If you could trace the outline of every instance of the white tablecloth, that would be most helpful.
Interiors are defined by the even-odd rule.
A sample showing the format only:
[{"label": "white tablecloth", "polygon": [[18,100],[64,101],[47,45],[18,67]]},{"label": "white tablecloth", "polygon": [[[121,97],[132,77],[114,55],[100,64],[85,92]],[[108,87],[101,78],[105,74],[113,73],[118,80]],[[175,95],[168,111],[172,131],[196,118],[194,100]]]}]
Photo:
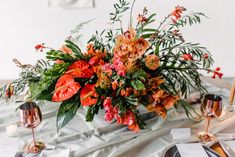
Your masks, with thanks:
[{"label": "white tablecloth", "polygon": [[[64,128],[58,133],[56,130],[56,116],[59,105],[54,103],[48,103],[40,105],[43,115],[43,121],[36,129],[36,138],[45,142],[51,150],[46,150],[42,156],[48,156],[52,157],[61,155],[60,153],[70,154],[71,157],[76,157],[80,156],[85,157],[159,157],[163,156],[167,149],[174,145],[175,143],[199,141],[195,135],[200,131],[204,129],[204,122],[196,123],[187,118],[182,112],[171,111],[166,120],[157,117],[146,120],[147,125],[145,129],[137,133],[133,133],[126,128],[114,123],[110,124],[87,124],[83,119],[82,115],[84,111],[80,109],[75,118]],[[5,129],[8,125],[18,121],[18,114],[15,110],[16,106],[20,104],[12,103],[8,104],[2,103],[0,107],[0,156],[7,157],[13,157],[18,152],[22,151],[23,146],[32,139],[31,130],[21,127],[20,130],[19,136],[15,138],[11,138],[7,136]],[[216,136],[223,140],[230,139],[235,139],[235,113],[229,113],[225,115],[224,120],[213,120],[212,123],[211,132],[216,133]],[[173,141],[170,132],[172,128],[187,128],[190,127],[193,136],[183,141]],[[207,84],[207,88],[210,93],[217,93],[223,95],[225,101],[228,97],[229,91],[225,89],[221,89]],[[54,151],[54,153],[50,153],[50,151]]]}]

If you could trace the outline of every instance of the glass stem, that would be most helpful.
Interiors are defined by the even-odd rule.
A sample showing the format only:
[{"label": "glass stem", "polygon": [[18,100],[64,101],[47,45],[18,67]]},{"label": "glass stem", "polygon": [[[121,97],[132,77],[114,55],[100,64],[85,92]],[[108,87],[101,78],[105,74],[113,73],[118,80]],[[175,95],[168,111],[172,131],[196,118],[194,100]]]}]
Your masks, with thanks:
[{"label": "glass stem", "polygon": [[209,129],[210,122],[210,118],[207,118],[206,133],[208,133]]},{"label": "glass stem", "polygon": [[35,146],[36,144],[35,139],[34,130],[32,126],[32,130],[33,142]]}]

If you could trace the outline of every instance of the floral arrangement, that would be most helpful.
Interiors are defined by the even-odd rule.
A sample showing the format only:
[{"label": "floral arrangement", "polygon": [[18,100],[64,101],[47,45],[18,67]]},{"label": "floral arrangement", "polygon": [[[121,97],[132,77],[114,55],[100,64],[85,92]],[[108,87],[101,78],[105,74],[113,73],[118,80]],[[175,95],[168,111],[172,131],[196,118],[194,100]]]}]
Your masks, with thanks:
[{"label": "floral arrangement", "polygon": [[[203,13],[197,12],[188,13],[184,7],[178,6],[162,21],[158,27],[154,26],[150,27],[150,24],[154,24],[156,14],[148,15],[148,11],[145,7],[142,13],[138,15],[135,28],[133,25],[133,20],[131,16],[129,28],[124,31],[122,27],[122,14],[131,8],[131,14],[134,4],[130,7],[130,4],[124,0],[120,0],[114,6],[114,12],[110,14],[110,20],[112,25],[120,24],[119,29],[106,29],[101,33],[96,32],[88,42],[87,49],[84,53],[75,42],[77,37],[71,35],[65,42],[61,49],[57,50],[41,44],[34,47],[39,52],[43,52],[47,49],[46,56],[47,60],[39,60],[35,66],[21,64],[16,58],[14,61],[21,69],[20,78],[7,85],[2,88],[1,98],[9,98],[13,95],[18,95],[29,88],[27,101],[40,100],[46,100],[56,102],[61,102],[57,117],[57,126],[59,130],[66,125],[75,115],[80,106],[88,108],[86,116],[86,121],[92,121],[95,115],[102,109],[105,111],[105,121],[111,121],[116,120],[117,123],[125,125],[130,129],[136,132],[140,129],[144,128],[144,124],[141,120],[138,106],[143,105],[148,112],[154,112],[158,117],[167,118],[167,111],[174,107],[182,106],[189,117],[193,116],[191,112],[192,107],[185,100],[189,94],[191,89],[196,89],[202,92],[207,92],[202,84],[200,77],[203,70],[213,74],[213,78],[217,77],[222,78],[222,74],[218,66],[215,70],[211,69],[213,62],[210,54],[206,48],[194,43],[186,42],[179,29],[185,26],[200,23],[202,18],[206,17]],[[78,25],[79,29],[84,23]]]}]

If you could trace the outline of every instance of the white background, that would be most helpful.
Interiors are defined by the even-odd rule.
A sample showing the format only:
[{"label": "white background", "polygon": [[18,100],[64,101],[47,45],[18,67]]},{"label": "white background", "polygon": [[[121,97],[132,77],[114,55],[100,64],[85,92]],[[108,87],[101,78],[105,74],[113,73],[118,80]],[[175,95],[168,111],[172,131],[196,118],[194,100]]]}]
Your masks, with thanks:
[{"label": "white background", "polygon": [[[83,30],[83,46],[85,46],[87,40],[96,29],[100,30],[108,27],[109,12],[113,10],[112,5],[117,0],[95,0],[95,8],[91,9],[73,9],[71,10],[59,8],[49,8],[47,0],[1,0],[0,5],[0,79],[10,79],[17,78],[18,74],[18,70],[12,62],[12,58],[16,58],[25,63],[33,63],[39,58],[43,58],[44,54],[34,51],[34,46],[39,43],[45,42],[50,47],[58,48],[63,44],[63,40],[67,37],[71,29],[72,29],[80,22],[95,18],[95,20],[86,26]],[[211,18],[209,19],[205,19],[201,25],[196,25],[192,27],[188,27],[182,31],[186,41],[199,42],[210,50],[214,56],[215,62],[215,67],[220,66],[225,76],[235,76],[235,51],[234,47],[235,43],[235,15],[234,11],[235,5],[235,0],[137,0],[136,6],[134,12],[135,17],[141,11],[144,6],[148,7],[149,12],[156,12],[158,15],[155,21],[160,22],[164,16],[171,12],[176,5],[181,5],[185,7],[190,11],[201,11]],[[124,22],[124,26],[128,27]]]}]

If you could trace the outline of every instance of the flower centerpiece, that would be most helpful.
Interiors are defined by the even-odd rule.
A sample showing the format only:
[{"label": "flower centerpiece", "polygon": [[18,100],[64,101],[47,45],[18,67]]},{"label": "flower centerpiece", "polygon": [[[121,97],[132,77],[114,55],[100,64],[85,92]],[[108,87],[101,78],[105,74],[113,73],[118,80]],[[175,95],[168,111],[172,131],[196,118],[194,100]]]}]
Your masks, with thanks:
[{"label": "flower centerpiece", "polygon": [[[105,111],[105,120],[110,121],[115,120],[119,124],[125,125],[130,129],[136,132],[140,129],[144,128],[144,123],[141,121],[138,106],[143,105],[147,111],[152,112],[165,119],[167,116],[167,111],[174,107],[182,105],[187,115],[191,116],[189,108],[191,107],[185,100],[189,94],[191,89],[196,89],[202,92],[207,92],[202,84],[200,77],[203,70],[213,74],[213,78],[217,77],[221,78],[220,68],[212,69],[213,60],[208,50],[204,47],[190,42],[186,42],[181,33],[180,28],[189,25],[200,23],[202,18],[206,17],[203,13],[197,12],[188,13],[184,7],[178,6],[162,21],[158,27],[154,26],[155,18],[156,14],[149,14],[145,7],[142,13],[138,15],[135,27],[133,25],[133,20],[131,15],[129,28],[123,31],[122,22],[122,16],[130,7],[132,15],[133,4],[131,8],[129,3],[124,0],[120,0],[114,5],[115,11],[109,15],[112,26],[120,23],[119,29],[106,29],[100,33],[96,32],[88,42],[87,49],[84,53],[75,42],[76,38],[72,35],[67,39],[61,49],[56,49],[50,48],[43,44],[35,45],[35,49],[40,52],[47,50],[46,55],[46,60],[39,60],[35,66],[21,64],[18,60],[14,60],[21,69],[20,78],[7,85],[2,88],[1,97],[6,98],[19,94],[28,88],[28,96],[27,101],[40,100],[46,100],[56,102],[61,102],[57,117],[57,126],[59,130],[66,125],[75,115],[80,106],[88,108],[86,115],[86,121],[92,121],[95,115],[101,110]],[[83,22],[79,27],[85,24]]]}]

